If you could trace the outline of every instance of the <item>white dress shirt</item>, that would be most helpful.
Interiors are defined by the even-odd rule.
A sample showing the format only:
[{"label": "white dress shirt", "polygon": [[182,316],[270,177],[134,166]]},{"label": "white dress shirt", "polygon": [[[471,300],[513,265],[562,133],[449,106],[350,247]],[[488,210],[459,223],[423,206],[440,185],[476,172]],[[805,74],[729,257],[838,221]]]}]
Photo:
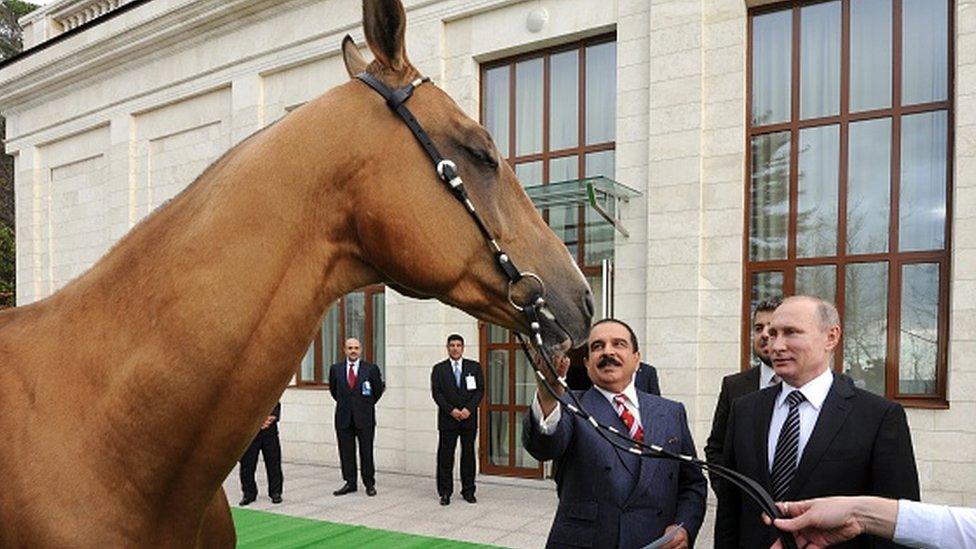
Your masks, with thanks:
[{"label": "white dress shirt", "polygon": [[760,361],[760,367],[759,390],[764,389],[780,381],[778,377],[774,380],[775,372],[773,368]]},{"label": "white dress shirt", "polygon": [[787,418],[789,405],[786,401],[787,396],[794,390],[800,390],[806,399],[798,405],[800,420],[800,431],[798,445],[798,462],[802,458],[803,452],[817,421],[823,403],[827,396],[833,381],[833,374],[829,368],[821,374],[798,389],[790,385],[784,380],[774,405],[768,437],[768,464],[771,471],[776,449],[776,446],[781,429]]},{"label": "white dress shirt", "polygon": [[898,500],[898,511],[893,540],[899,544],[926,549],[956,548],[963,549],[976,548],[976,509],[928,504],[905,500]]},{"label": "white dress shirt", "polygon": [[[557,405],[548,417],[543,418],[542,410],[539,401],[537,391],[531,405],[531,411],[532,415],[538,422],[541,433],[545,435],[549,435],[553,433],[561,417],[561,407]],[[635,418],[639,426],[643,427],[641,421],[637,393],[632,380],[622,393],[626,398],[625,406],[632,414]],[[609,402],[615,413],[616,412],[615,399],[617,393],[613,393],[595,385],[593,387],[601,393]]]},{"label": "white dress shirt", "polygon": [[345,371],[347,380],[348,380],[350,364],[352,367],[352,369],[358,380],[358,370],[360,363],[360,359],[357,359],[351,363],[347,358],[346,363]]}]

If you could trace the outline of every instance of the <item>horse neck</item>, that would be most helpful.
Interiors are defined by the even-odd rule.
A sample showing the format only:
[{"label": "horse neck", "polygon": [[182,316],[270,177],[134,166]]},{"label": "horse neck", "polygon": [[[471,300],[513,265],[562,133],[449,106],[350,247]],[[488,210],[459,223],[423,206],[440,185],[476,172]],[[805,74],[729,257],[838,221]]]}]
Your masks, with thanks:
[{"label": "horse neck", "polygon": [[[85,328],[77,336],[85,348],[99,350],[79,362],[78,374],[84,384],[94,387],[93,398],[136,430],[126,442],[166,439],[167,451],[148,443],[146,451],[134,449],[131,465],[145,471],[145,486],[162,491],[159,480],[174,481],[158,472],[170,466],[195,477],[182,480],[190,489],[219,484],[239,456],[296,370],[327,306],[345,292],[375,281],[375,274],[359,260],[358,247],[348,228],[351,199],[349,185],[355,165],[343,127],[352,127],[337,108],[335,117],[324,116],[338,99],[327,95],[247,140],[210,167],[196,182],[136,228],[87,274],[56,296],[63,320]],[[329,211],[321,211],[322,196],[328,197]],[[92,338],[101,338],[104,344],[91,345]]]}]

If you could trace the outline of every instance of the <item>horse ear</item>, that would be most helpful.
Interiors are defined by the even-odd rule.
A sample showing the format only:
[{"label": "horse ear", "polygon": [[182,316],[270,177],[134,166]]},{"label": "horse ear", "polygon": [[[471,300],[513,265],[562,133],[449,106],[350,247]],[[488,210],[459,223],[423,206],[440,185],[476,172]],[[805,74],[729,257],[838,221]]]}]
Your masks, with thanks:
[{"label": "horse ear", "polygon": [[347,34],[344,38],[342,44],[342,50],[345,66],[350,77],[354,78],[366,69],[367,63],[360,53],[352,37]]},{"label": "horse ear", "polygon": [[402,71],[409,63],[406,56],[404,41],[406,18],[405,12],[400,0],[363,0],[363,20],[366,42],[378,62],[396,72]]}]

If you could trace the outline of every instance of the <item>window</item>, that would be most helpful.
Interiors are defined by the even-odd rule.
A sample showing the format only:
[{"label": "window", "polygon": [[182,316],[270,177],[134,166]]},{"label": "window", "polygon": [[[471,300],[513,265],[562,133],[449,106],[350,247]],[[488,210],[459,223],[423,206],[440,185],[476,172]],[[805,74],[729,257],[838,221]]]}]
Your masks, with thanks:
[{"label": "window", "polygon": [[[509,163],[524,186],[529,187],[601,175],[613,179],[615,167],[616,91],[616,44],[614,35],[606,35],[483,65],[481,73],[482,95],[482,122],[491,134],[499,150]],[[614,228],[594,211],[582,205],[551,207],[542,211],[542,215],[574,256],[598,297],[602,261],[613,257]]]},{"label": "window", "polygon": [[[909,405],[945,407],[950,226],[947,216],[951,204],[952,96],[950,9],[949,0],[836,0],[822,3],[794,2],[750,11],[748,71],[747,235],[745,245],[744,317],[760,299],[780,295],[813,294],[836,303],[843,320],[843,340],[835,358],[836,367],[852,376],[859,386]],[[750,360],[749,337],[743,337],[743,365]]]},{"label": "window", "polygon": [[317,337],[313,341],[302,360],[296,376],[296,386],[327,386],[329,367],[344,358],[343,346],[346,338],[355,337],[361,341],[363,359],[377,364],[385,376],[385,290],[383,285],[375,285],[348,294],[330,306],[325,315]]},{"label": "window", "polygon": [[[585,40],[483,65],[481,73],[482,122],[491,134],[499,150],[512,167],[523,185],[530,187],[600,175],[613,179],[614,168],[616,116],[616,46],[613,34]],[[522,422],[535,391],[534,375],[513,335],[506,329],[481,323],[481,363],[484,367],[488,389],[482,410],[481,449],[481,470],[486,473],[516,476],[541,477],[543,467],[523,449],[520,441]],[[561,238],[587,277],[595,296],[602,296],[602,262],[613,258],[614,228],[590,208],[574,204],[543,209],[541,213],[555,233]]]}]

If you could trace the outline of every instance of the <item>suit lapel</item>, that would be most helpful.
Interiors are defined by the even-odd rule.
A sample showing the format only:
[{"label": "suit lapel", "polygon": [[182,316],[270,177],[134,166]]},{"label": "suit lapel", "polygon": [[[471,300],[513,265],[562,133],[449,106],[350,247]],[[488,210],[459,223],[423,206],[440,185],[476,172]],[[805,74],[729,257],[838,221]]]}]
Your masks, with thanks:
[{"label": "suit lapel", "polygon": [[759,475],[758,482],[768,489],[771,485],[768,457],[769,446],[768,442],[770,431],[770,425],[776,400],[782,386],[761,391],[758,411],[756,415],[757,421],[753,429],[755,436],[755,447],[760,449],[758,455]]},{"label": "suit lapel", "polygon": [[[626,427],[609,402],[595,387],[592,387],[583,394],[583,403],[586,408],[598,422],[615,428],[622,432],[627,433]],[[610,463],[616,464],[622,461],[627,472],[636,480],[639,464],[634,455],[601,442],[600,448],[606,448],[609,453],[608,459]]]},{"label": "suit lapel", "polygon": [[[659,400],[647,395],[638,393],[640,408],[641,425],[644,433],[644,443],[663,447],[667,446],[667,433],[663,427],[665,423],[664,409]],[[628,499],[628,503],[648,492],[656,477],[660,472],[661,459],[640,458],[640,475]]]},{"label": "suit lapel", "polygon": [[799,492],[804,485],[810,478],[812,472],[842,427],[852,407],[849,400],[856,394],[849,384],[838,376],[834,374],[832,385],[822,406],[815,426],[806,445],[788,494],[792,496]]}]

